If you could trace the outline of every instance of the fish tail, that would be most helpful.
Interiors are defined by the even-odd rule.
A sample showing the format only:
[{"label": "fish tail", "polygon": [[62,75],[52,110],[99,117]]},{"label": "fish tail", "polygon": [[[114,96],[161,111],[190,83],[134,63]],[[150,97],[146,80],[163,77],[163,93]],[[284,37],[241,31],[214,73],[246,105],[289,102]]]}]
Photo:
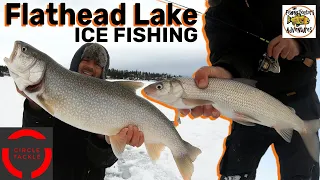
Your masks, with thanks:
[{"label": "fish tail", "polygon": [[317,133],[320,128],[320,119],[316,119],[314,120],[310,120],[304,121],[304,128],[302,133],[300,133],[302,139],[308,151],[313,159],[317,162],[319,162],[319,150],[320,148],[319,139],[317,135]]},{"label": "fish tail", "polygon": [[177,127],[180,123],[181,125],[181,121],[180,118],[176,118],[173,122],[174,127]]},{"label": "fish tail", "polygon": [[185,141],[184,140],[185,147],[187,151],[183,154],[179,153],[176,154],[178,155],[174,155],[174,159],[181,174],[184,180],[190,180],[192,175],[194,171],[194,167],[193,163],[196,159],[199,154],[201,154],[201,150],[198,148]]},{"label": "fish tail", "polygon": [[178,112],[173,122],[174,127],[176,127],[181,124],[180,112],[178,110]]},{"label": "fish tail", "polygon": [[194,162],[199,154],[201,154],[201,150],[198,148],[185,141],[184,141],[186,149],[187,149],[188,153],[188,155],[192,161],[193,162]]},{"label": "fish tail", "polygon": [[320,128],[320,119],[316,119],[312,120],[305,120],[304,123],[304,129],[305,133],[314,133],[318,132],[318,131]]}]

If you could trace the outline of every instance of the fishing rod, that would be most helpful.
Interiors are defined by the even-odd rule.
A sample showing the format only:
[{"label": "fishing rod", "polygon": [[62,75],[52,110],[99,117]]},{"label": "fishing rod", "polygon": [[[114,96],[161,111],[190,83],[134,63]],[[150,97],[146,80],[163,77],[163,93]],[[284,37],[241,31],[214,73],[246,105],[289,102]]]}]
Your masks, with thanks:
[{"label": "fishing rod", "polygon": [[[258,70],[264,71],[266,72],[270,71],[274,73],[280,73],[280,66],[278,60],[275,59],[267,56],[267,53],[264,53],[262,59],[260,59],[259,64]],[[270,42],[270,41],[255,34],[250,32],[231,24],[224,21],[218,18],[213,17],[209,15],[205,14],[206,18],[207,17],[211,19],[216,20],[224,24],[233,28],[241,31],[252,36],[257,38],[262,41],[267,43],[268,45]],[[180,4],[173,2],[169,0],[159,0],[157,1],[171,3],[177,6],[184,7],[182,8],[188,9],[190,9],[189,8]],[[292,59],[292,61],[300,61],[304,62],[305,60],[305,58],[299,55]],[[198,14],[203,15],[204,13],[195,10]],[[309,66],[308,64],[309,68],[311,65]]]},{"label": "fishing rod", "polygon": [[[189,8],[180,4],[167,0],[157,0],[160,1],[167,1],[165,2],[171,3],[184,8],[186,9],[190,9]],[[197,13],[202,15],[203,13],[196,10],[195,10]]]},{"label": "fishing rod", "polygon": [[[270,41],[255,34],[240,28],[236,26],[226,22],[218,18],[216,18],[206,14],[206,17],[210,17],[208,18],[213,19],[225,24],[226,25],[227,25],[234,28],[239,30],[243,32],[251,35],[267,43],[270,43]],[[157,0],[159,1],[163,1],[174,4],[177,6],[184,7],[182,8],[188,9],[188,7],[182,5],[168,0]],[[200,12],[196,10],[195,10],[198,14],[202,15],[205,13]]]}]

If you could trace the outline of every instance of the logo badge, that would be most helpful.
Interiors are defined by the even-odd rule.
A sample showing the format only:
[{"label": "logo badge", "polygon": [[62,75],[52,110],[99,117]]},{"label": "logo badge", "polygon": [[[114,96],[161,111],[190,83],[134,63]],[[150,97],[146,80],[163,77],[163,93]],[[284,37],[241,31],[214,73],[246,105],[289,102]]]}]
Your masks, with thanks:
[{"label": "logo badge", "polygon": [[40,128],[0,128],[0,141],[1,157],[2,163],[0,163],[0,179],[13,180],[22,180],[26,179],[31,180],[53,180],[52,165],[52,128],[38,127]]},{"label": "logo badge", "polygon": [[285,38],[316,38],[316,5],[283,5],[282,8],[282,15],[283,13],[282,22],[282,37]]}]

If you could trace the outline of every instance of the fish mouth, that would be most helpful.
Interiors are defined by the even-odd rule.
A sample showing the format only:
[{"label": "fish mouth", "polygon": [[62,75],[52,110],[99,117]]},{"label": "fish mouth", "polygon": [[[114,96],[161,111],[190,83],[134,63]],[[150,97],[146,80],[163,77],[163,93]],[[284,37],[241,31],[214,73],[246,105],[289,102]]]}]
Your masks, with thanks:
[{"label": "fish mouth", "polygon": [[10,65],[11,59],[10,58],[4,57],[3,61],[4,61],[7,66],[8,66],[9,63]]},{"label": "fish mouth", "polygon": [[18,48],[18,43],[17,40],[14,44],[13,50],[10,56],[10,58],[9,58],[11,63],[12,63],[17,54]]},{"label": "fish mouth", "polygon": [[150,85],[150,86],[144,88],[143,90],[146,95],[151,96],[154,94],[155,94],[156,91],[154,85]]}]

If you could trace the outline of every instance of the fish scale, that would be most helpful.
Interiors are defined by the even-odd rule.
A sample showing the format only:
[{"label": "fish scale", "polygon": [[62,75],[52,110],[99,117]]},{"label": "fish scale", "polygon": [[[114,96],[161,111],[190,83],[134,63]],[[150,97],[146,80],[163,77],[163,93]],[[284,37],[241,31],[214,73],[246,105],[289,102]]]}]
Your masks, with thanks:
[{"label": "fish scale", "polygon": [[317,136],[317,132],[320,127],[320,120],[318,119],[303,121],[300,117],[296,115],[294,109],[285,105],[279,100],[255,87],[255,81],[241,78],[229,79],[209,78],[207,87],[203,89],[198,88],[193,78],[178,77],[153,83],[144,88],[145,94],[150,97],[172,107],[180,109],[191,109],[203,105],[211,105],[219,111],[223,115],[243,125],[252,126],[256,124],[269,127],[274,128],[283,139],[289,143],[291,142],[293,130],[296,130],[301,136],[311,157],[317,162],[319,162],[319,140]]},{"label": "fish scale", "polygon": [[[117,136],[120,130],[131,125],[137,126],[142,133],[143,131],[145,147],[152,161],[159,159],[162,150],[167,147],[171,150],[172,154],[180,173],[184,180],[191,179],[194,169],[193,163],[201,152],[201,150],[182,139],[171,121],[155,106],[152,103],[136,94],[136,90],[142,87],[144,83],[129,81],[120,81],[112,82],[88,76],[70,71],[59,64],[49,56],[27,43],[20,41],[15,41],[14,49],[11,54],[11,58],[5,58],[4,60],[18,88],[26,94],[31,99],[51,115],[72,126],[90,132],[109,136],[112,149],[115,155],[119,158],[124,150],[127,140]],[[31,72],[38,72],[30,79],[28,75]],[[90,46],[91,49],[100,46]]]},{"label": "fish scale", "polygon": [[292,111],[288,108],[282,109],[283,104],[278,100],[255,88],[246,84],[240,82],[223,79],[210,78],[208,87],[204,90],[191,88],[196,84],[191,84],[186,82],[193,82],[195,81],[188,78],[186,79],[182,79],[176,78],[180,80],[183,86],[187,86],[184,88],[185,96],[182,98],[199,99],[205,99],[213,101],[213,106],[216,104],[221,104],[226,106],[233,111],[245,114],[251,117],[259,120],[268,121],[267,125],[270,127],[275,126],[277,122],[281,119],[283,123],[287,122],[293,124],[296,130],[301,131],[303,123],[299,117],[292,113]]}]

